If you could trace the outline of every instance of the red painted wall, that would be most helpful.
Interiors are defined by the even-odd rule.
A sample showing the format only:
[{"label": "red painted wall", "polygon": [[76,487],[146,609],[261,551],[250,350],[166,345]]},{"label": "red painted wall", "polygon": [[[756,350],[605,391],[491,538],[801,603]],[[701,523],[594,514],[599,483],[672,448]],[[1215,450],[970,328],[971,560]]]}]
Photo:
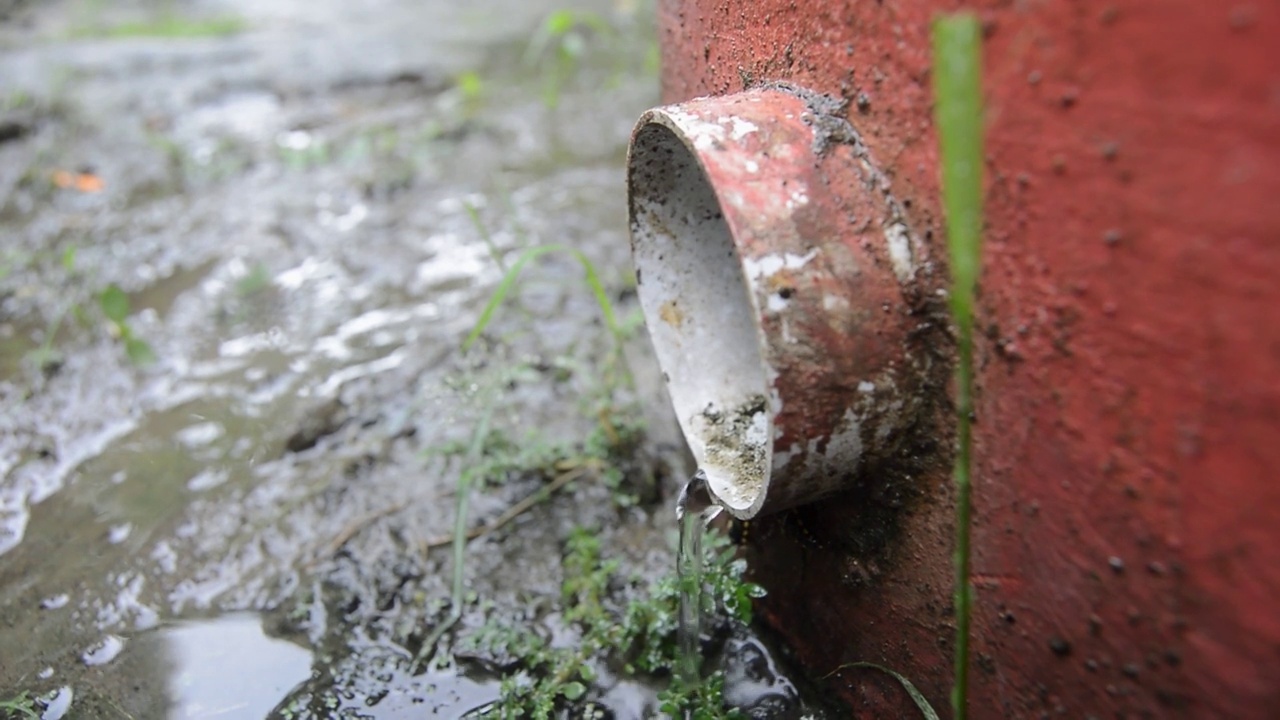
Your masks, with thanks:
[{"label": "red painted wall", "polygon": [[[977,595],[972,710],[975,717],[1176,717],[1267,718],[1280,716],[1280,3],[1203,0],[1006,0],[968,4],[984,20],[988,223],[981,290],[974,544]],[[931,115],[930,18],[961,3],[926,0],[662,0],[660,7],[666,101],[734,92],[769,80],[786,80],[850,99],[849,116],[908,209],[910,226],[941,250],[937,144]],[[764,610],[810,668],[823,674],[856,659],[886,663],[914,679],[941,710],[950,684],[950,501],[945,461],[919,463],[916,481],[933,490],[911,505],[889,547],[870,560],[841,536],[843,525],[876,520],[850,501],[763,523],[754,543],[758,573],[773,595]],[[914,717],[897,685],[871,671],[845,669],[828,680],[863,717]]]}]

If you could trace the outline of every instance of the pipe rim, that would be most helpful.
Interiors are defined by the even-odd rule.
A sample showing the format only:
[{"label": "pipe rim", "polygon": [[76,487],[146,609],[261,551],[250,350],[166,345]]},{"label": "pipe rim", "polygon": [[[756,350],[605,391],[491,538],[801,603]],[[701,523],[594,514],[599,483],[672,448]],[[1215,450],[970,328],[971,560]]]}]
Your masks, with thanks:
[{"label": "pipe rim", "polygon": [[[725,210],[727,203],[721,198],[698,151],[699,137],[691,137],[683,126],[689,119],[673,117],[664,107],[645,112],[636,125],[628,155],[629,210],[633,255],[637,271],[637,293],[682,431],[701,470],[706,473],[709,491],[737,518],[755,517],[765,502],[773,466],[774,419],[779,404],[766,361],[767,342],[759,320],[760,310]],[[676,274],[652,272],[663,264],[677,267]],[[673,293],[663,280],[674,278],[678,286]],[[706,342],[699,348],[687,347],[700,339]]]}]

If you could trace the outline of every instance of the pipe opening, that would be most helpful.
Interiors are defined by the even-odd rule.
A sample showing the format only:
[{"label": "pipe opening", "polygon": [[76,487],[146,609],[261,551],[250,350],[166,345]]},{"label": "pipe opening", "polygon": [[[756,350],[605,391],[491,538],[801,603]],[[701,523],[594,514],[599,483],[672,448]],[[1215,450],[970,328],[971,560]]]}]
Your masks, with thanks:
[{"label": "pipe opening", "polygon": [[756,514],[763,503],[772,464],[773,411],[755,308],[732,233],[715,192],[687,138],[663,124],[663,115],[647,116],[633,138],[628,167],[632,242],[640,303],[681,429],[700,468],[706,473],[710,492],[735,515],[746,519]]}]

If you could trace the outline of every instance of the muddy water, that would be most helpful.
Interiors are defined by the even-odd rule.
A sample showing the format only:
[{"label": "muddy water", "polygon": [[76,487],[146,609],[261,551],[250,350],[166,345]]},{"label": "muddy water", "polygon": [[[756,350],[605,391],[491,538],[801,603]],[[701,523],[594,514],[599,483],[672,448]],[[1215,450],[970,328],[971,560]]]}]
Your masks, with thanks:
[{"label": "muddy water", "polygon": [[[496,698],[498,680],[445,667],[414,674],[410,650],[425,629],[448,614],[450,565],[445,550],[421,551],[422,543],[449,532],[459,464],[439,450],[466,441],[492,387],[503,391],[494,424],[529,443],[585,437],[597,423],[582,400],[599,392],[599,363],[609,344],[573,259],[551,256],[535,267],[476,354],[458,351],[502,273],[497,260],[532,244],[558,242],[578,247],[596,262],[623,315],[631,312],[621,166],[631,122],[656,97],[651,28],[628,4],[611,2],[383,0],[215,0],[168,4],[194,16],[236,17],[244,30],[214,37],[110,39],[101,30],[154,15],[157,4],[66,2],[15,5],[0,28],[0,555],[0,700],[22,690],[52,697],[47,717],[377,717],[459,716]],[[563,539],[573,526],[598,526],[607,552],[640,578],[669,573],[672,561],[671,499],[658,494],[633,509],[618,509],[608,488],[587,482],[535,507],[507,528],[469,545],[468,590],[490,604],[466,610],[464,628],[497,616],[534,624],[556,616]],[[620,28],[617,37],[593,44],[550,109],[543,71],[524,62],[531,31],[551,9],[589,7]],[[97,306],[97,292],[113,283],[129,293],[131,332],[151,345],[156,362],[133,364]],[[644,461],[659,479],[687,474],[675,431],[659,401],[652,406]],[[592,692],[619,717],[649,717],[655,710],[653,689],[604,679]],[[521,480],[475,495],[472,517],[489,520],[537,487],[538,480]],[[628,354],[640,383],[657,375],[643,341]],[[483,78],[479,94],[454,84],[464,70]]]}]

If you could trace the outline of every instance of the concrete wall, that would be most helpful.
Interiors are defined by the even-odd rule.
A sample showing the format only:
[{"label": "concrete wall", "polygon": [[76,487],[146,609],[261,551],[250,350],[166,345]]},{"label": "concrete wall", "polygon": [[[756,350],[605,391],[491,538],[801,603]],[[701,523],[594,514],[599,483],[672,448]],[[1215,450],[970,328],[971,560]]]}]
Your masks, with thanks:
[{"label": "concrete wall", "polygon": [[[1280,3],[1201,0],[1009,0],[968,4],[984,20],[987,121],[987,229],[979,315],[974,551],[977,595],[972,710],[975,717],[1274,717],[1280,704],[1280,335]],[[821,674],[858,659],[888,664],[913,679],[940,710],[947,706],[952,644],[948,406],[941,400],[934,424],[845,498],[759,522],[752,528],[753,564],[771,594],[764,613],[796,647],[799,660]],[[930,240],[943,264],[937,145],[932,121],[929,25],[935,14],[963,4],[933,0],[664,0],[660,3],[664,99],[676,101],[787,80],[849,100],[848,114],[907,212],[911,232]],[[864,717],[913,717],[915,712],[893,681],[872,671],[845,669],[827,680]],[[925,333],[941,357],[950,352],[945,332]]]}]

